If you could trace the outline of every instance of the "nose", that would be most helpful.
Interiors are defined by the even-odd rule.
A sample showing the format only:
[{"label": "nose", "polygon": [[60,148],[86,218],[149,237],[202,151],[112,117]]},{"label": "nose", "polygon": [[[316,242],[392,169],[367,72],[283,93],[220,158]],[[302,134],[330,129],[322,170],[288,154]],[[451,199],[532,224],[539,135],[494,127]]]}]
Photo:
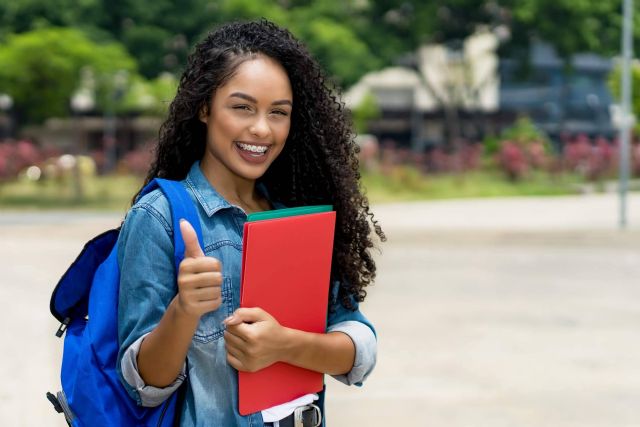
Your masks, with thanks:
[{"label": "nose", "polygon": [[252,135],[262,139],[268,137],[271,131],[269,124],[266,117],[259,115],[249,129]]}]

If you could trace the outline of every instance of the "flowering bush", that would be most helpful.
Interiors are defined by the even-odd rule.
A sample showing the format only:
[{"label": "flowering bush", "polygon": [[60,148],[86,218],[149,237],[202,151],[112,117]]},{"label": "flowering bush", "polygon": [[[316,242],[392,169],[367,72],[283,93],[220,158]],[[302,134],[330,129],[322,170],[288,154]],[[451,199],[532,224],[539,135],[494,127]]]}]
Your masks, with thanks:
[{"label": "flowering bush", "polygon": [[619,150],[617,141],[610,142],[606,138],[600,137],[593,142],[585,135],[579,135],[573,139],[567,139],[564,144],[562,155],[562,162],[565,170],[579,174],[588,180],[595,181],[604,178],[614,176],[618,165]]},{"label": "flowering bush", "polygon": [[426,153],[423,158],[426,166],[422,169],[426,172],[446,173],[453,172],[465,172],[476,169],[480,167],[483,153],[483,145],[478,143],[461,142],[457,151],[449,152],[445,151],[442,147],[436,147]]},{"label": "flowering bush", "polygon": [[529,118],[519,118],[514,125],[503,132],[499,138],[488,138],[490,148],[489,152],[495,152],[496,165],[503,171],[510,180],[515,181],[525,178],[530,170],[548,170],[552,163],[550,143],[545,134],[538,130]]},{"label": "flowering bush", "polygon": [[510,141],[506,141],[501,144],[497,157],[499,165],[511,181],[516,181],[525,177],[529,170],[529,164],[524,148],[518,144]]},{"label": "flowering bush", "polygon": [[41,161],[43,157],[41,151],[31,142],[24,139],[19,141],[8,141],[0,142],[0,179],[7,180],[16,178],[22,170]]},{"label": "flowering bush", "polygon": [[131,173],[135,175],[142,176],[146,175],[153,159],[153,143],[147,143],[140,146],[134,150],[127,153],[120,161],[118,165],[119,171],[126,173]]},{"label": "flowering bush", "polygon": [[637,176],[640,177],[640,143],[636,142],[637,143],[634,143],[631,149],[631,171],[633,175],[633,176]]}]

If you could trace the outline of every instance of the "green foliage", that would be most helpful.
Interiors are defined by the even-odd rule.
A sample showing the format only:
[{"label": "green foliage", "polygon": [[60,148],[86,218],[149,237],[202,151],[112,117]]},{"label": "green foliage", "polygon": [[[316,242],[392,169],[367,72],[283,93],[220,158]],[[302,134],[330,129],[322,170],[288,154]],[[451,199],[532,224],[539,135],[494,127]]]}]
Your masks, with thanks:
[{"label": "green foliage", "polygon": [[621,23],[621,1],[583,0],[510,0],[500,2],[511,10],[512,18],[513,43],[527,45],[532,36],[551,42],[562,56],[568,58],[572,53],[587,51],[605,54],[612,54],[619,51]]},{"label": "green foliage", "polygon": [[497,136],[490,135],[485,138],[482,143],[484,148],[483,152],[487,158],[491,158],[499,151],[500,147],[501,138]]},{"label": "green foliage", "polygon": [[360,104],[351,111],[352,118],[355,129],[358,134],[363,134],[367,132],[368,123],[372,120],[379,118],[381,115],[381,111],[377,103],[375,96],[370,93],[367,93]]},{"label": "green foliage", "polygon": [[329,18],[318,17],[309,21],[296,20],[296,22],[304,22],[304,25],[294,24],[293,31],[306,41],[308,47],[314,54],[323,67],[343,86],[348,86],[356,82],[363,73],[378,68],[379,62],[369,49],[348,26]]},{"label": "green foliage", "polygon": [[546,154],[551,153],[551,144],[546,134],[537,128],[533,122],[529,117],[523,116],[516,120],[514,124],[503,131],[500,135],[496,136],[491,135],[486,137],[483,142],[484,150],[484,154],[489,158],[493,157],[500,149],[503,142],[512,142],[524,147],[533,143],[542,143]]},{"label": "green foliage", "polygon": [[81,26],[99,21],[102,10],[101,0],[58,0],[54,1],[40,0],[0,0],[0,34],[5,36],[11,33],[20,33],[51,26]]},{"label": "green foliage", "polygon": [[139,77],[132,81],[127,92],[118,106],[117,111],[121,113],[130,113],[132,112],[163,116],[167,113],[169,104],[176,94],[178,84],[178,80],[170,73],[165,73],[154,79],[149,81]]},{"label": "green foliage", "polygon": [[[423,175],[411,167],[399,166],[389,175],[363,171],[363,185],[371,203],[375,203],[417,200],[480,197],[492,197],[571,194],[576,192],[580,178],[570,175],[552,178],[545,174],[536,174],[528,181],[513,183],[504,180],[498,173],[490,171],[475,171],[467,173],[464,177],[452,175],[429,176]],[[130,175],[112,175],[110,176],[89,176],[84,179],[85,197],[80,201],[75,198],[73,186],[71,180],[53,180],[33,182],[24,179],[20,179],[3,184],[0,188],[0,209],[71,209],[109,210],[123,212],[130,206],[131,196],[141,184],[141,178]]]},{"label": "green foliage", "polygon": [[5,209],[18,209],[22,210],[29,209],[39,210],[46,209],[74,209],[126,211],[130,205],[131,196],[141,186],[141,178],[130,175],[113,175],[111,176],[87,176],[83,178],[84,194],[83,199],[77,199],[72,181],[69,177],[53,180],[42,180],[35,182],[22,178],[12,182],[4,183],[0,189],[0,208]]},{"label": "green foliage", "polygon": [[[640,117],[640,64],[637,62],[633,62],[631,69],[631,79],[632,87],[631,104],[632,112],[636,118]],[[610,74],[608,80],[608,85],[616,99],[621,99],[621,69],[619,64]],[[636,123],[635,128],[636,133],[640,132],[640,123]]]},{"label": "green foliage", "polygon": [[[77,88],[81,70],[88,66],[98,77],[112,75],[118,70],[125,70],[133,73],[136,69],[136,63],[127,53],[121,45],[115,43],[99,45],[91,41],[81,32],[73,29],[55,28],[47,28],[9,36],[7,42],[0,47],[0,92],[8,93],[14,100],[16,109],[26,122],[39,122],[50,116],[64,116],[68,114],[70,97]],[[103,98],[104,86],[98,81],[99,103]]]},{"label": "green foliage", "polygon": [[514,124],[505,130],[501,135],[501,140],[508,140],[523,145],[533,142],[537,142],[541,141],[547,143],[549,142],[546,134],[538,129],[530,118],[525,116],[523,116],[518,118]]},{"label": "green foliage", "polygon": [[296,2],[289,8],[283,7],[281,2],[272,1],[234,0],[223,0],[219,7],[219,17],[226,21],[241,19],[258,19],[264,17],[288,28],[305,43],[308,48],[332,77],[343,86],[348,86],[354,83],[365,73],[379,67],[381,63],[359,34],[353,30],[350,19],[353,8],[349,5],[354,2],[329,0],[321,2]]},{"label": "green foliage", "polygon": [[[181,0],[56,0],[0,0],[0,56],[6,59],[0,63],[0,90],[11,93],[21,114],[30,121],[39,121],[48,115],[64,115],[67,101],[59,101],[67,96],[81,66],[91,65],[102,88],[97,88],[99,103],[110,102],[109,79],[100,77],[121,68],[130,71],[130,84],[141,84],[134,76],[136,68],[146,79],[154,79],[163,72],[180,73],[191,47],[216,25],[233,20],[267,18],[287,27],[303,41],[335,80],[344,87],[351,85],[367,72],[393,63],[424,42],[445,42],[460,47],[460,42],[480,26],[510,28],[510,38],[503,41],[503,49],[519,52],[527,49],[532,37],[552,42],[564,58],[581,50],[607,54],[618,51],[621,17],[621,1],[583,0],[329,0],[318,1],[308,0]],[[41,36],[34,53],[22,55],[11,51],[17,49],[14,34],[37,34],[51,27],[73,27],[68,45],[52,32],[52,41]],[[640,14],[636,14],[636,40],[640,47]],[[30,87],[31,95],[24,94],[23,87]],[[27,70],[24,76],[19,75],[23,66]],[[111,46],[112,53],[105,52],[106,46]],[[88,42],[97,48],[85,48]],[[10,91],[7,85],[18,85]]]},{"label": "green foliage", "polygon": [[218,11],[222,22],[228,21],[266,18],[280,25],[286,25],[290,23],[288,14],[277,1],[269,0],[257,1],[251,0],[221,0]]},{"label": "green foliage", "polygon": [[512,182],[505,180],[501,172],[493,170],[481,170],[468,172],[462,176],[449,174],[433,175],[423,175],[410,166],[397,166],[390,174],[385,174],[370,172],[363,172],[362,177],[363,185],[371,202],[376,203],[415,200],[464,198],[493,197],[559,195],[577,193],[578,184],[582,182],[580,177],[568,174],[560,176],[551,176],[543,172],[535,171],[524,181]]},{"label": "green foliage", "polygon": [[[165,57],[162,54],[164,43],[171,38],[171,34],[167,30],[153,26],[138,25],[129,27],[123,31],[122,40],[124,44],[130,51],[135,53],[135,57],[138,63],[141,74],[148,77],[157,75],[158,71],[165,68]],[[177,64],[166,64],[175,66]],[[177,62],[176,58],[173,62]]]}]

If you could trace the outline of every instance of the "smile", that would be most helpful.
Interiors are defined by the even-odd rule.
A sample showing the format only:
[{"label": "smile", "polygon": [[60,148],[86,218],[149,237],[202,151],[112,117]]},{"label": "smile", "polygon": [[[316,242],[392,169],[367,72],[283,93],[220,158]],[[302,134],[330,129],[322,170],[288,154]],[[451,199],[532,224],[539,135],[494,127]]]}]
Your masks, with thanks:
[{"label": "smile", "polygon": [[269,147],[264,145],[255,145],[238,142],[236,142],[236,144],[241,150],[249,152],[253,154],[254,155],[263,155],[267,151]]}]

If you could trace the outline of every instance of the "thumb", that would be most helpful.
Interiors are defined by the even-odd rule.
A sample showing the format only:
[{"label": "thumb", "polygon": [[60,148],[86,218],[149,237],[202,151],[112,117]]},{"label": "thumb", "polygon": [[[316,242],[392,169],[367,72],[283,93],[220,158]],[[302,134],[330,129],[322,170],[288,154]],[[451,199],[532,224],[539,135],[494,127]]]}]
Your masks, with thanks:
[{"label": "thumb", "polygon": [[265,320],[270,316],[262,309],[255,307],[257,308],[240,308],[236,310],[233,314],[224,320],[224,322],[227,326],[236,325],[242,323],[253,323]]},{"label": "thumb", "polygon": [[194,258],[203,257],[204,253],[200,246],[197,235],[193,227],[187,220],[181,219],[180,222],[180,231],[184,242],[185,248],[184,256],[185,258],[189,257]]}]

